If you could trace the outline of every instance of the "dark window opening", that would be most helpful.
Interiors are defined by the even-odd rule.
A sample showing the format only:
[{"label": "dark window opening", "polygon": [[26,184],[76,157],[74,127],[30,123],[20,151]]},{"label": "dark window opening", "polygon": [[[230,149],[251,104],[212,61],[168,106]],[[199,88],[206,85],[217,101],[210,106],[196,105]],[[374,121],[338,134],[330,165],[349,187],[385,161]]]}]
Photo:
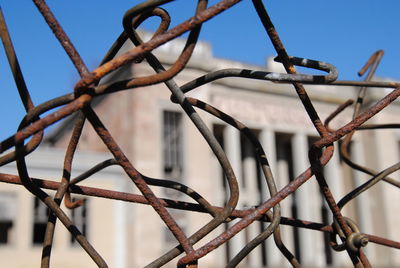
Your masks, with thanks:
[{"label": "dark window opening", "polygon": [[[266,183],[255,147],[248,137],[247,137],[241,133],[240,138],[241,151],[242,179],[242,187],[244,188],[249,187],[250,181],[256,181],[257,192],[256,192],[258,204],[247,204],[253,206],[260,204],[265,201],[265,195],[262,190],[267,188]],[[261,261],[263,266],[267,266],[267,244],[265,240],[261,244]],[[257,222],[260,232],[262,232],[265,230],[267,225],[263,222]],[[250,129],[256,139],[260,139],[259,138],[261,131],[256,129]],[[244,233],[248,236],[246,239],[247,244],[252,238],[250,237],[248,231]],[[251,255],[248,256],[251,258]]]},{"label": "dark window opening", "polygon": [[181,113],[177,112],[167,111],[163,111],[163,128],[162,132],[163,146],[163,168],[164,174],[167,179],[173,178],[174,179],[180,179],[182,174],[183,166],[183,156],[182,121],[182,117]]},{"label": "dark window opening", "polygon": [[13,225],[12,221],[0,221],[0,244],[5,244],[9,243],[10,237],[10,232],[13,226]]},{"label": "dark window opening", "polygon": [[[183,178],[184,160],[183,152],[184,150],[183,145],[183,124],[182,115],[180,112],[168,111],[163,111],[162,140],[163,170],[163,175],[165,179],[172,180],[178,182],[182,182]],[[183,211],[175,210],[169,210],[169,212],[183,231],[184,233],[186,229],[186,216]],[[165,243],[167,247],[173,246],[177,241],[171,231],[166,227],[163,228],[163,243]],[[177,199],[183,195],[181,192],[171,189],[164,188],[163,191],[170,198]]]},{"label": "dark window opening", "polygon": [[[255,180],[260,191],[261,190],[260,173],[260,164],[258,163],[258,159],[255,148],[250,140],[245,136],[241,132],[240,139],[241,152],[242,178],[242,186],[244,190],[246,188],[249,180]],[[251,129],[251,131],[257,140],[260,132],[259,130]],[[253,174],[248,174],[246,170],[253,170],[256,172]],[[247,168],[247,160],[252,166]]]},{"label": "dark window opening", "polygon": [[40,199],[36,198],[34,200],[34,206],[33,227],[33,244],[42,244],[44,241],[45,234],[49,213],[49,209]]},{"label": "dark window opening", "polygon": [[[216,139],[224,151],[225,146],[224,135],[225,126],[221,125],[215,125],[217,124],[213,125],[213,133]],[[221,173],[220,177],[222,181],[223,188],[226,190],[227,188],[227,182],[223,171],[221,168]]]},{"label": "dark window opening", "polygon": [[[73,223],[81,233],[85,236],[87,236],[88,215],[87,211],[88,205],[88,201],[86,198],[86,201],[80,206],[71,210],[71,219]],[[70,239],[70,241],[71,245],[75,245],[77,241],[76,240],[71,234]],[[73,202],[77,200],[72,199]]]},{"label": "dark window opening", "polygon": [[14,224],[16,217],[17,210],[16,197],[14,193],[8,192],[0,192],[0,245],[6,245],[12,242],[13,230]]}]

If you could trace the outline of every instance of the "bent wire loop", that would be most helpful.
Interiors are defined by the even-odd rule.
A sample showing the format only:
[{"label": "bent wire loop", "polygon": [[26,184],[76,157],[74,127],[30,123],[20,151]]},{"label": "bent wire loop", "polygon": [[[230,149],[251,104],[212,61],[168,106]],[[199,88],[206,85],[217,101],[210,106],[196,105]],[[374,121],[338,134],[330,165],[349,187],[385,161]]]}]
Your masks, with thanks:
[{"label": "bent wire loop", "polygon": [[[332,65],[328,63],[296,57],[290,57],[291,63],[295,65],[324,71],[329,74],[323,76],[319,75],[297,74],[288,74],[271,72],[259,71],[244,69],[231,68],[227,69],[223,69],[211,72],[208,73],[181,86],[182,91],[186,93],[193,89],[222,78],[235,77],[280,82],[290,82],[313,83],[318,84],[322,82],[329,83],[334,81],[337,79],[338,75],[337,69]],[[278,62],[281,62],[278,57],[274,59]]]},{"label": "bent wire loop", "polygon": [[[0,143],[0,167],[15,161],[18,171],[18,176],[0,173],[0,182],[24,185],[27,190],[42,201],[50,210],[41,257],[41,267],[50,267],[50,262],[56,222],[60,221],[99,267],[108,267],[106,260],[96,250],[60,206],[63,198],[68,209],[74,209],[84,204],[86,197],[91,196],[149,205],[153,208],[176,239],[178,245],[150,263],[146,267],[160,267],[182,254],[177,262],[177,267],[198,267],[198,261],[242,231],[255,221],[267,222],[268,226],[251,239],[241,250],[226,263],[226,267],[235,267],[259,245],[272,235],[277,247],[293,267],[300,267],[300,262],[283,243],[280,226],[285,225],[325,232],[331,236],[329,244],[335,251],[345,251],[355,267],[371,267],[363,248],[370,243],[374,243],[400,249],[400,242],[364,233],[354,220],[341,214],[343,207],[381,181],[385,181],[396,187],[400,187],[400,182],[387,176],[400,168],[399,162],[381,171],[375,171],[354,162],[349,152],[352,137],[356,131],[398,128],[400,124],[363,124],[386,107],[400,95],[399,83],[395,82],[372,81],[373,75],[383,55],[381,50],[374,53],[360,72],[360,76],[369,71],[364,81],[338,81],[338,72],[333,65],[319,61],[289,56],[261,0],[251,0],[262,24],[278,55],[275,60],[284,66],[286,73],[279,73],[257,70],[230,68],[209,72],[183,85],[179,86],[173,78],[185,69],[197,43],[202,24],[237,4],[241,0],[223,0],[208,8],[208,0],[198,0],[194,16],[169,30],[171,19],[167,10],[160,7],[174,0],[149,0],[139,4],[128,10],[122,18],[123,31],[111,47],[98,67],[90,71],[44,0],[32,0],[74,65],[81,78],[70,93],[47,101],[35,106],[24,79],[3,15],[0,9],[0,33],[15,83],[26,112],[16,133]],[[124,153],[92,107],[93,101],[101,95],[147,86],[164,82],[171,94],[171,101],[180,106],[217,158],[222,168],[229,190],[225,205],[221,207],[215,206],[192,187],[176,181],[149,177],[137,170]],[[292,84],[305,111],[320,137],[310,148],[308,157],[311,166],[294,178],[282,189],[278,189],[266,154],[258,138],[247,126],[223,111],[201,100],[189,97],[184,94],[216,80],[231,77],[236,77]],[[202,118],[198,108],[240,132],[252,145],[256,153],[256,158],[264,177],[268,192],[261,203],[252,208],[244,209],[236,208],[239,200],[240,188],[228,158],[218,141]],[[33,154],[43,141],[43,130],[73,114],[74,127],[66,150],[61,178],[59,182],[30,177],[25,155]],[[311,179],[314,174],[324,199],[328,205],[334,222],[330,225],[294,218],[289,218],[282,214],[280,207],[282,201]],[[340,141],[339,151],[343,159],[350,167],[368,174],[371,178],[336,201],[322,171],[331,158]],[[323,123],[303,84],[348,85],[361,87],[357,98],[345,102],[329,115]],[[74,158],[86,120],[92,126],[113,157],[99,163],[71,180]],[[134,194],[78,185],[83,181],[112,165],[119,166],[141,193]],[[187,234],[167,208],[207,213],[211,219],[192,234]],[[189,32],[185,46],[175,61],[166,68],[152,52],[156,48]],[[130,64],[149,64],[155,73],[141,77],[133,76],[121,81],[102,80],[107,74]],[[136,29],[150,17],[160,17],[161,23],[149,41],[142,41]],[[395,89],[376,103],[368,107],[362,102],[369,87],[386,87]],[[159,198],[150,186],[174,189],[191,198],[194,203],[177,199]],[[336,129],[329,128],[329,122],[344,110],[354,104],[353,119]],[[294,66],[300,66],[326,72],[326,75],[298,74]],[[117,57],[117,54],[125,42],[131,42],[135,47]],[[209,234],[221,225],[235,220],[224,232]],[[71,194],[78,194],[85,197],[77,200],[72,199]],[[44,189],[57,191],[54,196],[47,193]]]}]

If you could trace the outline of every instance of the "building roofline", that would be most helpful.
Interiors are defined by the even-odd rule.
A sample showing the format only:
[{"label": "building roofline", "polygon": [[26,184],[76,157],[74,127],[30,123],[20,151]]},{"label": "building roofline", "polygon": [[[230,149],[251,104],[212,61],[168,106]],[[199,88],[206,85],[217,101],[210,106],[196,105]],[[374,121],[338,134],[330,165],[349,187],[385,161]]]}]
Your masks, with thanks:
[{"label": "building roofline", "polygon": [[[187,64],[188,68],[206,73],[227,68],[236,68],[269,72],[286,73],[280,63],[273,62],[272,56],[266,60],[266,66],[251,65],[242,62],[214,57],[212,53],[212,48],[210,44],[203,41],[199,41],[196,46],[193,55]],[[236,78],[234,79],[222,79],[216,80],[210,83],[226,86],[230,88],[284,96],[296,98],[297,94],[290,84],[277,83],[263,80],[245,79]],[[307,87],[309,96],[312,100],[322,102],[334,104],[340,104],[344,102],[348,99],[356,97],[356,87],[346,86],[322,85],[306,85]],[[153,52],[162,63],[164,65],[172,65],[180,54],[187,40],[183,38],[178,38],[159,47]],[[77,117],[77,113],[74,113],[55,128],[44,138],[44,144],[53,145],[67,133],[73,127],[73,123]],[[381,89],[373,92],[368,99],[371,102],[379,99],[383,97],[385,92]],[[110,74],[105,80],[119,80],[114,78],[120,76],[127,69],[121,69]],[[98,106],[109,94],[104,95],[95,97],[92,102],[92,106]],[[117,56],[132,48],[133,44],[126,42],[121,49]],[[143,31],[138,31],[144,40],[148,40],[152,37],[151,33]],[[134,68],[130,67],[131,74]],[[376,80],[384,80],[381,77]]]}]

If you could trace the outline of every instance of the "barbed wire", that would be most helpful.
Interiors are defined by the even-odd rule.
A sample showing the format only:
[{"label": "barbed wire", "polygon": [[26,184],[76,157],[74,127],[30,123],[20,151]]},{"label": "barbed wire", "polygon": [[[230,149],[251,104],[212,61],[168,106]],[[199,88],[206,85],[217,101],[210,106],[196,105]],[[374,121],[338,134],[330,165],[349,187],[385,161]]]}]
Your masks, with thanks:
[{"label": "barbed wire", "polygon": [[[66,207],[73,209],[83,204],[84,200],[72,201],[70,194],[75,193],[85,196],[92,196],[150,205],[175,237],[179,245],[152,262],[148,267],[160,267],[183,253],[177,264],[178,267],[197,267],[198,260],[228,241],[255,221],[269,222],[268,227],[243,247],[241,251],[228,262],[227,267],[235,267],[256,247],[272,235],[276,245],[293,267],[300,267],[299,262],[283,243],[280,233],[280,225],[290,225],[296,228],[305,228],[329,233],[331,238],[330,245],[337,251],[346,251],[355,267],[371,267],[363,248],[369,242],[400,249],[400,243],[370,234],[361,233],[356,223],[351,219],[343,216],[341,210],[346,204],[382,180],[399,188],[400,182],[387,176],[400,168],[400,163],[378,172],[356,163],[350,158],[349,147],[353,135],[357,130],[388,128],[397,128],[399,124],[368,125],[364,123],[394,101],[400,94],[399,84],[394,82],[370,81],[383,55],[383,50],[374,53],[360,72],[360,77],[369,71],[364,81],[337,81],[338,73],[333,65],[318,61],[289,56],[261,0],[252,0],[254,7],[278,55],[275,60],[282,63],[287,73],[280,73],[243,69],[226,69],[210,72],[181,86],[177,85],[173,78],[186,67],[196,45],[202,24],[235,5],[241,0],[223,0],[209,8],[206,0],[198,0],[195,16],[169,30],[170,18],[169,13],[160,6],[173,0],[151,0],[143,2],[127,11],[123,19],[124,30],[96,69],[89,71],[79,54],[46,4],[44,0],[32,0],[35,4],[81,76],[73,91],[69,94],[52,99],[36,106],[32,102],[29,91],[25,83],[3,16],[0,11],[0,33],[21,100],[27,112],[16,133],[0,143],[0,167],[15,161],[19,175],[0,174],[0,182],[21,184],[50,209],[42,252],[42,267],[49,267],[55,224],[58,219],[99,267],[108,267],[106,262],[60,207],[61,199],[65,200]],[[150,85],[164,83],[171,92],[171,101],[179,105],[207,142],[222,167],[230,191],[225,206],[219,207],[213,205],[193,189],[183,184],[169,180],[150,178],[139,172],[128,159],[91,106],[91,102],[98,96]],[[189,91],[216,80],[228,77],[239,77],[243,79],[258,79],[292,84],[302,104],[320,137],[311,147],[308,156],[311,166],[278,191],[266,154],[260,142],[250,129],[236,119],[207,103],[184,95]],[[204,111],[234,127],[249,139],[254,148],[271,197],[256,207],[242,210],[236,209],[239,196],[239,186],[230,163],[222,147],[196,111],[195,107]],[[31,177],[24,158],[35,151],[43,140],[43,130],[53,124],[62,120],[73,113],[77,113],[71,138],[65,153],[62,180],[58,182]],[[281,216],[280,203],[314,175],[333,216],[334,222],[330,225]],[[336,116],[355,102],[350,100],[341,105],[323,122],[308,95],[303,84],[337,85],[341,86],[348,85],[360,87],[356,100],[352,120],[337,129],[330,128],[328,124]],[[333,143],[342,139],[340,152],[345,162],[352,168],[372,176],[369,180],[346,195],[336,202],[321,170],[332,158],[334,147]],[[72,161],[86,120],[90,123],[113,156],[71,180]],[[121,166],[142,194],[135,194],[77,185],[81,181],[111,165]],[[213,218],[189,237],[166,208],[209,213]],[[155,74],[122,81],[112,81],[99,85],[100,78],[126,65],[138,63],[144,60],[154,69]],[[152,52],[156,48],[189,32],[185,47],[175,62],[167,70]],[[143,42],[136,31],[140,24],[154,16],[159,17],[161,22],[157,30],[149,41]],[[363,106],[364,97],[368,87],[394,88],[389,94],[370,107]],[[194,202],[160,198],[151,190],[150,185],[174,189],[190,197]],[[193,245],[222,224],[236,218],[240,219],[225,231],[195,249]],[[298,74],[295,65],[325,71],[327,75],[312,75]],[[136,46],[119,56],[115,56],[128,39]],[[48,195],[43,189],[56,190],[55,196]],[[57,110],[40,117],[52,109]]]}]

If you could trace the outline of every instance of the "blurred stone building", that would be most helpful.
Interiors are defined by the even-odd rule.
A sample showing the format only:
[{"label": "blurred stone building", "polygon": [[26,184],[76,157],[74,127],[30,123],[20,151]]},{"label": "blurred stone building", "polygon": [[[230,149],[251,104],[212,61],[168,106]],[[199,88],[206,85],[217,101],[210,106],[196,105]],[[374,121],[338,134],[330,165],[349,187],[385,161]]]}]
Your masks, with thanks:
[{"label": "blurred stone building", "polygon": [[[222,206],[226,200],[227,191],[220,166],[207,144],[181,109],[170,101],[170,93],[164,83],[99,97],[93,103],[94,109],[132,163],[141,173],[154,178],[168,178],[184,183],[197,191],[214,205]],[[308,167],[308,147],[318,136],[291,85],[237,78],[216,80],[187,94],[209,103],[241,121],[254,131],[265,149],[279,190]],[[89,197],[84,207],[72,211],[65,209],[111,267],[143,267],[176,245],[176,241],[150,206]],[[20,186],[0,184],[0,255],[3,267],[37,267],[40,262],[41,247],[47,215],[46,208]],[[255,206],[268,199],[266,185],[258,168],[253,150],[248,141],[235,129],[199,110],[202,118],[224,148],[236,173],[241,190],[238,208]],[[344,214],[356,221],[362,232],[378,235],[398,241],[400,236],[397,226],[400,216],[395,212],[400,196],[393,186],[381,182],[344,208]],[[351,263],[346,253],[333,252],[327,243],[327,237],[320,232],[282,226],[283,240],[305,267],[351,267]],[[356,162],[380,171],[399,160],[399,131],[387,130],[358,132],[353,139],[351,153]],[[60,181],[64,155],[73,125],[73,115],[50,132],[45,139],[45,144],[26,158],[31,176]],[[328,224],[332,222],[329,210],[323,202],[317,183],[313,178],[282,202],[282,216],[293,217]],[[213,57],[211,47],[206,43],[200,41],[187,68],[173,79],[181,85],[213,70],[232,67],[277,72],[285,72],[278,64],[269,59],[265,68]],[[94,267],[95,265],[58,222],[52,258],[53,267]],[[113,157],[87,122],[79,144],[79,150],[73,164],[74,177],[100,162]],[[341,160],[337,151],[323,171],[337,201],[356,186],[367,180],[368,176],[349,169]],[[357,89],[350,87],[305,86],[323,120],[340,104],[357,95]],[[221,267],[267,225],[256,222],[200,261],[201,267]],[[83,185],[134,193],[139,192],[122,169],[116,166],[107,168],[84,181]],[[270,238],[241,263],[240,267],[290,267]],[[397,251],[370,243],[365,250],[374,266],[400,267],[400,255]],[[189,236],[211,219],[205,214],[170,210]],[[180,39],[156,49],[156,54],[166,67],[174,62],[184,45],[184,40]],[[149,75],[155,72],[145,63],[140,63],[109,75],[106,79],[116,80],[128,77]],[[374,118],[370,122],[394,123],[400,114],[399,104],[395,103]],[[187,197],[152,186],[156,195],[190,201]],[[351,120],[352,113],[350,108],[331,123],[333,128]],[[367,98],[371,104],[384,95],[384,89],[376,89]],[[202,245],[223,231],[228,225],[223,225],[196,245]],[[0,167],[0,172],[16,174],[15,166]],[[168,267],[174,267],[175,261]]]}]

